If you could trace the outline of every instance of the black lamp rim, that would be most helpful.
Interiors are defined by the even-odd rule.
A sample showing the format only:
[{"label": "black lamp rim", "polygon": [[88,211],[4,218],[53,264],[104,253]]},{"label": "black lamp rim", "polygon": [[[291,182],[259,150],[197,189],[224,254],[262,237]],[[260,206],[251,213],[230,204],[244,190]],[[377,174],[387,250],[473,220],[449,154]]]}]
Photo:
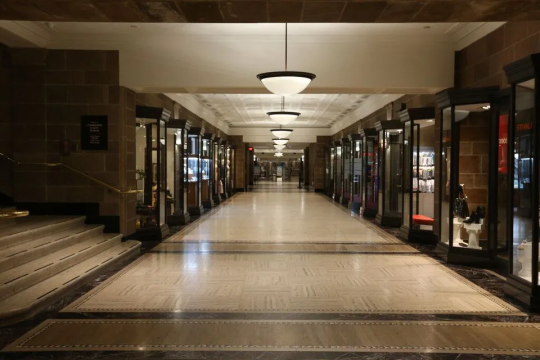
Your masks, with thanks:
[{"label": "black lamp rim", "polygon": [[286,129],[278,128],[276,129],[270,129],[271,132],[276,131],[282,131],[293,132],[293,130],[291,129]]},{"label": "black lamp rim", "polygon": [[274,115],[294,115],[299,116],[302,114],[297,112],[281,111],[271,111],[273,112],[269,112],[265,113],[269,116]]},{"label": "black lamp rim", "polygon": [[276,138],[272,139],[272,141],[279,140],[285,140],[289,141],[291,139],[283,138]]},{"label": "black lamp rim", "polygon": [[286,77],[284,76],[292,77],[296,77],[307,78],[311,80],[315,79],[316,75],[312,73],[307,72],[293,71],[275,71],[271,72],[267,72],[256,75],[258,79],[261,80],[268,78],[277,77]]}]

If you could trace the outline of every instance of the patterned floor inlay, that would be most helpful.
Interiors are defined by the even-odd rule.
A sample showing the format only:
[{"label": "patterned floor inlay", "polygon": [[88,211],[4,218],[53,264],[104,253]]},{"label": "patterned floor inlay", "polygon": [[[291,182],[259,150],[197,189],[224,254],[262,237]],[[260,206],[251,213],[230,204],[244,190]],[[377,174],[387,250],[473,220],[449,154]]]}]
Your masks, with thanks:
[{"label": "patterned floor inlay", "polygon": [[202,351],[303,351],[394,352],[491,354],[540,355],[540,324],[459,322],[371,321],[259,321],[237,320],[48,320],[11,344],[3,350],[12,352],[31,351],[112,351],[117,350],[132,351],[167,350]]},{"label": "patterned floor inlay", "polygon": [[245,252],[284,253],[294,252],[305,253],[419,253],[419,251],[408,245],[392,244],[383,245],[379,244],[308,244],[293,243],[277,244],[245,243],[240,244],[232,243],[219,243],[213,242],[209,243],[199,242],[183,242],[181,243],[163,243],[155,247],[152,252]]},{"label": "patterned floor inlay", "polygon": [[255,253],[151,253],[145,255],[67,307],[64,312],[308,312],[406,314],[465,314],[488,315],[523,315],[517,309],[470,282],[427,256],[410,254],[335,254]]}]

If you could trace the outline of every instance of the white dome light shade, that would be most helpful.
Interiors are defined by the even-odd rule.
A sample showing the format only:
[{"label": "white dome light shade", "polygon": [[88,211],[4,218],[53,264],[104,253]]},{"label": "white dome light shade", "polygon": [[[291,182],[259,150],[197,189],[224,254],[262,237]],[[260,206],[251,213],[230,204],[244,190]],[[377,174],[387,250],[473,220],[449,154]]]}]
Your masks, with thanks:
[{"label": "white dome light shade", "polygon": [[277,152],[277,154],[276,152],[274,156],[278,157],[282,157],[283,155],[283,153],[279,152]]},{"label": "white dome light shade", "polygon": [[268,112],[267,115],[275,122],[281,125],[286,125],[296,120],[300,114],[301,113],[295,112],[280,111],[276,111],[274,112]]},{"label": "white dome light shade", "polygon": [[271,129],[272,134],[278,138],[288,138],[293,131],[294,130],[288,129]]},{"label": "white dome light shade", "polygon": [[[468,110],[463,110],[456,109],[454,112],[455,121],[458,122],[464,120],[470,113],[470,111]],[[451,114],[451,108],[445,108],[444,111],[444,116],[450,118]]]},{"label": "white dome light shade", "polygon": [[284,145],[288,143],[289,139],[273,139],[274,144],[279,145]]},{"label": "white dome light shade", "polygon": [[278,150],[282,150],[287,146],[283,145],[274,145],[275,149]]},{"label": "white dome light shade", "polygon": [[274,72],[260,73],[257,77],[269,91],[275,94],[283,96],[288,96],[298,94],[307,88],[307,87],[316,76],[312,73],[293,71],[276,71]]}]

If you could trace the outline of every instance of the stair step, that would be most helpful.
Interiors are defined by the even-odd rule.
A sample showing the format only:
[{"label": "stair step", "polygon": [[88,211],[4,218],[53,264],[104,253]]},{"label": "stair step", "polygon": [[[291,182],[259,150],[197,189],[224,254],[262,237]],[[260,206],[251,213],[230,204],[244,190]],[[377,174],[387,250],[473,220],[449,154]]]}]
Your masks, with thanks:
[{"label": "stair step", "polygon": [[104,251],[81,262],[78,262],[73,266],[6,299],[0,301],[0,322],[2,325],[19,321],[32,315],[46,306],[58,300],[64,295],[85,283],[114,264],[140,252],[140,242],[131,240],[118,244]]},{"label": "stair step", "polygon": [[10,224],[0,228],[0,249],[4,249],[16,245],[35,239],[39,237],[43,237],[75,226],[84,224],[85,218],[81,217],[55,216],[29,216],[29,217],[13,220]]},{"label": "stair step", "polygon": [[8,270],[52,253],[66,247],[97,235],[102,234],[104,227],[103,225],[81,225],[63,230],[44,237],[39,237],[35,239],[0,250],[0,272]]},{"label": "stair step", "polygon": [[122,235],[118,234],[100,234],[88,239],[80,242],[20,266],[4,272],[0,274],[0,301],[11,296],[67,269],[100,253],[121,242]]}]

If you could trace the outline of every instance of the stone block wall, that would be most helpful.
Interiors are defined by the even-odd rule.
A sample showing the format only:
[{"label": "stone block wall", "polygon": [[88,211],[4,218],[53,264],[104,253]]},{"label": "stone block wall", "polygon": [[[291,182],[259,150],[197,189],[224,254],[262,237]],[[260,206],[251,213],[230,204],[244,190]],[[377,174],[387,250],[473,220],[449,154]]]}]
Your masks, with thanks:
[{"label": "stone block wall", "polygon": [[[12,130],[11,109],[10,105],[11,97],[11,60],[8,53],[8,48],[0,44],[0,152],[12,158]],[[13,179],[13,164],[4,159],[0,159],[0,205],[11,205],[12,201],[13,191],[12,185]]]},{"label": "stone block wall", "polygon": [[[135,93],[119,86],[119,55],[117,51],[95,51],[28,49],[9,49],[12,95],[10,100],[11,118],[12,155],[17,161],[37,163],[62,163],[121,190],[133,188],[135,176],[129,162],[134,160]],[[131,199],[110,190],[81,175],[61,167],[49,167],[41,165],[19,165],[14,168],[13,195],[15,202],[29,205],[74,203],[79,204],[98,204],[99,212],[95,215],[114,224],[112,229],[128,235],[134,231],[134,223],[128,226],[134,217],[135,207],[130,204]],[[108,151],[82,151],[80,144],[80,121],[82,115],[106,115],[108,119]],[[47,211],[53,211],[50,206]]]},{"label": "stone block wall", "polygon": [[243,136],[240,135],[236,136],[228,136],[228,140],[235,149],[235,189],[246,189],[247,182],[246,178],[247,172],[246,145],[243,141]]},{"label": "stone block wall", "polygon": [[504,75],[503,66],[528,55],[540,52],[540,21],[530,21],[528,22],[509,22],[498,29],[458,52],[456,52],[455,73],[455,86],[461,88],[466,88],[490,86],[499,86],[502,88],[508,87],[505,74]]}]

